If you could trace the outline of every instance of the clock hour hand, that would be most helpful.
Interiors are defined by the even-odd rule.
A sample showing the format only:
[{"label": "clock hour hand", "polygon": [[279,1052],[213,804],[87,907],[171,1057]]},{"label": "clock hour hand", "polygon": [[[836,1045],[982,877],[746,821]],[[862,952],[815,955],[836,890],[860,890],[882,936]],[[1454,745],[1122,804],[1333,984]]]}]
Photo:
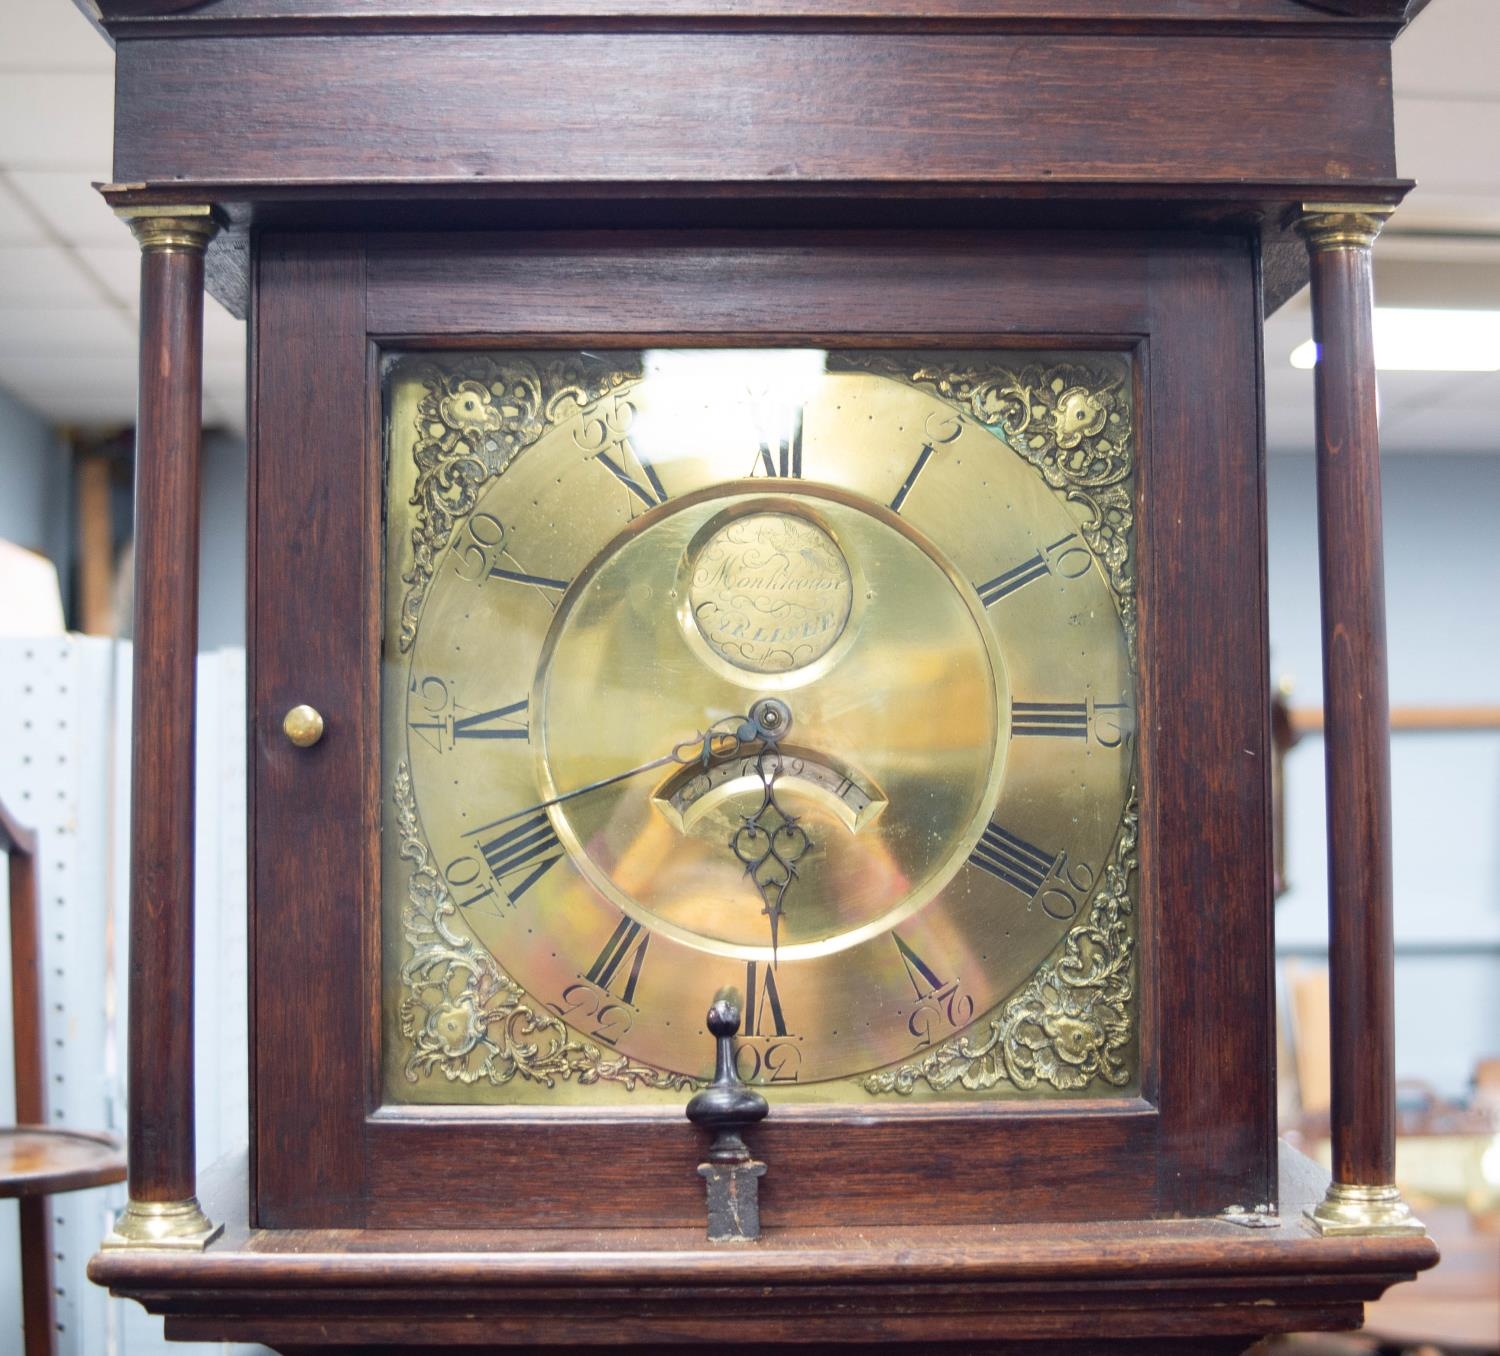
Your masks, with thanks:
[{"label": "clock hour hand", "polygon": [[797,863],[814,846],[795,815],[789,815],[776,799],[775,786],[785,767],[778,743],[791,725],[791,713],[784,703],[768,697],[751,706],[749,721],[763,746],[756,759],[756,769],[762,784],[762,802],[752,813],[744,815],[729,844],[758,888],[770,926],[773,967],[776,962],[779,937],[779,925],[791,883],[797,876]]},{"label": "clock hour hand", "polygon": [[564,803],[674,763],[685,766],[697,763],[706,769],[716,760],[735,757],[740,753],[745,743],[760,737],[751,717],[733,716],[716,722],[707,729],[678,744],[666,755],[538,802],[467,831],[464,836],[471,837],[519,819],[531,816],[552,806]]}]

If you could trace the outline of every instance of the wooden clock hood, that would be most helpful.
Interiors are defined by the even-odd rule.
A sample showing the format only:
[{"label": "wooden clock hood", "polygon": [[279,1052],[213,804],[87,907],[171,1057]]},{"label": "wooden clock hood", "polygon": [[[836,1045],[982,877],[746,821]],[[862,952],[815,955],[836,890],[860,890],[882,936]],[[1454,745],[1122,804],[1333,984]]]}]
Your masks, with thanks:
[{"label": "wooden clock hood", "polygon": [[[78,0],[116,48],[115,181],[101,189],[143,246],[136,610],[136,751],[132,840],[131,1203],[90,1275],[166,1316],[169,1337],[263,1341],[287,1352],[794,1344],[977,1351],[1237,1352],[1263,1333],[1357,1326],[1362,1303],[1437,1259],[1394,1187],[1388,766],[1369,260],[1374,235],[1408,189],[1395,164],[1389,47],[1422,0],[375,0]],[[1139,1097],[1125,1104],[882,1108],[853,1117],[809,1107],[764,1131],[802,1166],[798,1221],[739,1251],[717,1250],[670,1212],[600,1228],[569,1183],[536,1204],[537,1228],[502,1210],[468,1215],[443,1155],[495,1156],[483,1117],[388,1115],[378,1087],[379,691],[379,361],[389,349],[841,343],[1108,348],[1133,355],[1141,416],[1143,1074]],[[1311,278],[1317,322],[1332,873],[1335,1180],[1274,1140],[1269,841],[1268,733],[1259,320]],[[251,325],[252,1157],[198,1177],[192,1135],[192,919],[193,691],[201,295],[204,285]],[[642,1116],[546,1123],[622,1197],[665,1180],[611,1149]],[[931,1216],[881,1185],[878,1155],[939,1128],[956,1137],[934,1161]],[[277,984],[297,985],[308,1042],[290,1041]],[[791,1139],[801,1133],[874,1148],[863,1164]],[[978,1194],[944,1203],[954,1180]]]}]

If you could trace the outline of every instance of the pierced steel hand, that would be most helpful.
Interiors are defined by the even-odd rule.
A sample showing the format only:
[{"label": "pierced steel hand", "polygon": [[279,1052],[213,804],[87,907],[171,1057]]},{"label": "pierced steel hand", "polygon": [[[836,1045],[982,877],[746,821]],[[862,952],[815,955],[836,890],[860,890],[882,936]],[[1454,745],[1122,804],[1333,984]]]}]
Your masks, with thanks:
[{"label": "pierced steel hand", "polygon": [[784,703],[768,697],[752,705],[747,723],[764,746],[756,759],[756,769],[762,783],[763,799],[756,811],[742,817],[742,825],[731,838],[731,847],[754,882],[763,900],[763,913],[769,918],[774,968],[777,956],[779,924],[792,881],[798,876],[797,864],[813,845],[795,816],[788,814],[777,801],[774,786],[785,768],[778,743],[791,726],[791,713]]}]

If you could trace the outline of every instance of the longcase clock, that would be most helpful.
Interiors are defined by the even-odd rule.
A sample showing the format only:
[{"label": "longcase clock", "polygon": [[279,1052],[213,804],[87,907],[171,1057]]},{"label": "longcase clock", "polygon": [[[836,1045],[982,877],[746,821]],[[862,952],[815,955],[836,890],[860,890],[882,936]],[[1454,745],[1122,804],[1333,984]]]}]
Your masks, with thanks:
[{"label": "longcase clock", "polygon": [[[190,990],[191,731],[177,724],[137,753],[136,1050],[165,1049],[169,1074],[133,1088],[132,1199],[93,1274],[167,1312],[171,1335],[265,1341],[281,1350],[842,1342],[1238,1351],[1262,1333],[1350,1323],[1361,1301],[1435,1258],[1390,1179],[1389,902],[1381,796],[1333,797],[1337,1135],[1333,1183],[1276,1141],[1260,319],[1311,271],[1319,317],[1327,626],[1340,640],[1329,671],[1330,768],[1378,789],[1384,687],[1368,337],[1368,245],[1402,190],[1391,165],[1387,60],[1400,5],[1267,0],[1230,22],[1214,7],[952,5],[935,14],[834,5],[628,6],[604,16],[543,4],[415,14],[331,3],[105,4],[121,72],[115,202],[144,246],[138,717],[147,729],[192,679],[153,654],[190,654],[198,285],[202,277],[250,316],[251,1108],[248,1155],[198,1187],[191,1140],[190,1025],[170,1026]],[[760,1239],[726,1246],[705,1238],[704,1133],[683,1114],[717,1068],[770,1107],[746,1137],[758,1163]],[[706,1014],[728,992],[740,1030],[720,1051]]]}]

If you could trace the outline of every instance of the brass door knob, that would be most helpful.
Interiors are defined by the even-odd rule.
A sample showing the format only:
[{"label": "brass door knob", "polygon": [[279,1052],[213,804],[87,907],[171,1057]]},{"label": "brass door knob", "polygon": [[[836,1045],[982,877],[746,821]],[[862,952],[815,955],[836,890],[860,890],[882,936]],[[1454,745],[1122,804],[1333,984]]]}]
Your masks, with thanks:
[{"label": "brass door knob", "polygon": [[323,736],[325,724],[322,714],[310,705],[300,704],[288,710],[281,724],[285,735],[297,747],[306,748],[315,745]]}]

